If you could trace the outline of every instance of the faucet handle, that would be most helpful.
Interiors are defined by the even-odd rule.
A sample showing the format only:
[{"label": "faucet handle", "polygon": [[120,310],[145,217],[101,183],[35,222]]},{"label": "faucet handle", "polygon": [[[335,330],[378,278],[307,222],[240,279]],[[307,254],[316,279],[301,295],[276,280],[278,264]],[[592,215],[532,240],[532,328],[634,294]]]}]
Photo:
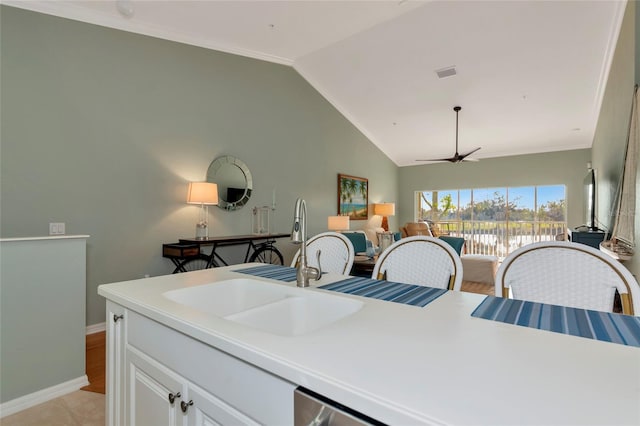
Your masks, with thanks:
[{"label": "faucet handle", "polygon": [[319,273],[317,278],[315,279],[318,280],[319,280],[322,274],[322,269],[320,260],[321,254],[321,250],[317,250],[316,254],[318,269]]}]

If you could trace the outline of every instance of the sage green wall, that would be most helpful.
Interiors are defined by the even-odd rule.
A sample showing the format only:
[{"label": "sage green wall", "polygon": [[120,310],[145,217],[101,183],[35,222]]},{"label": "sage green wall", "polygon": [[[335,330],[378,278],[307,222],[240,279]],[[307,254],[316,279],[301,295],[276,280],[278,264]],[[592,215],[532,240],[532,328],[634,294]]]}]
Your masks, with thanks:
[{"label": "sage green wall", "polygon": [[[0,404],[49,388],[63,384],[68,388],[78,387],[86,385],[84,308],[86,264],[86,244],[84,238],[48,238],[44,239],[10,240],[0,241],[0,368]],[[24,402],[3,406],[3,416],[10,414],[4,410],[16,411]]]},{"label": "sage green wall", "polygon": [[[638,6],[636,1],[628,1],[609,74],[594,138],[592,149],[592,158],[594,167],[598,170],[598,215],[604,229],[610,230],[612,226],[612,219],[611,215],[614,209],[616,189],[622,173],[625,153],[628,136],[628,130],[634,84],[640,82],[640,58],[638,37],[640,32],[637,27]],[[625,262],[625,266],[637,277],[640,277],[640,260],[637,255],[629,261]],[[636,241],[640,241],[640,222],[636,213]],[[640,183],[640,175],[636,175],[636,188]],[[636,211],[640,213],[640,202],[636,207]]]},{"label": "sage green wall", "polygon": [[[209,163],[220,155],[235,155],[247,163],[254,177],[254,191],[248,207],[233,213],[210,207],[211,235],[247,234],[251,229],[251,206],[270,205],[275,188],[277,207],[274,230],[289,233],[295,199],[304,196],[308,206],[310,235],[326,230],[327,216],[337,214],[337,173],[342,173],[369,178],[369,202],[396,201],[397,167],[290,67],[2,6],[1,11],[1,207],[0,236],[7,237],[47,235],[49,222],[65,222],[67,234],[89,234],[87,276],[87,325],[104,322],[104,300],[95,293],[99,284],[170,273],[170,261],[161,257],[161,244],[194,235],[199,207],[185,204],[187,182],[204,180]],[[283,238],[278,244],[289,262],[296,247]],[[241,260],[238,249],[228,253],[236,262]],[[351,228],[360,228],[364,223],[356,221]],[[393,216],[389,225],[397,227]]]},{"label": "sage green wall", "polygon": [[583,181],[587,171],[587,164],[590,160],[590,149],[557,152],[484,159],[478,162],[465,162],[457,164],[443,163],[406,167],[400,169],[399,182],[401,188],[399,224],[414,220],[414,191],[503,187],[507,186],[514,187],[536,185],[564,184],[567,188],[567,220],[570,227],[585,224]]}]

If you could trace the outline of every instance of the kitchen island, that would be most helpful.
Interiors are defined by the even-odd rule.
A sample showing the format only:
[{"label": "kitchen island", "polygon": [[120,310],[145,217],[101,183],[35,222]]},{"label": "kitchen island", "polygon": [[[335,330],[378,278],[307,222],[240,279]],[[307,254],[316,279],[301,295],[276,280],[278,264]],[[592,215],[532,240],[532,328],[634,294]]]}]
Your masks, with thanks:
[{"label": "kitchen island", "polygon": [[[396,425],[433,424],[640,424],[640,348],[576,337],[471,317],[471,313],[484,299],[484,295],[449,291],[424,307],[419,307],[333,292],[316,288],[346,278],[328,273],[310,288],[299,289],[292,283],[252,276],[236,271],[256,265],[246,264],[99,286],[99,294],[107,298],[108,346],[107,387],[109,424],[142,423],[144,419],[194,415],[186,424],[204,423],[206,412],[195,409],[209,403],[212,418],[219,414],[223,423],[293,424],[293,389],[299,385],[383,423]],[[276,286],[292,291],[288,298],[311,296],[320,303],[332,302],[346,313],[322,324],[299,329],[286,328],[276,319],[257,322],[233,312],[234,300],[206,300],[206,290],[229,285],[228,280],[262,282],[269,288]],[[151,399],[170,400],[179,394],[185,398],[160,409],[159,417],[153,417]],[[331,308],[318,311],[318,316],[331,315]],[[196,401],[190,395],[206,397]]]}]

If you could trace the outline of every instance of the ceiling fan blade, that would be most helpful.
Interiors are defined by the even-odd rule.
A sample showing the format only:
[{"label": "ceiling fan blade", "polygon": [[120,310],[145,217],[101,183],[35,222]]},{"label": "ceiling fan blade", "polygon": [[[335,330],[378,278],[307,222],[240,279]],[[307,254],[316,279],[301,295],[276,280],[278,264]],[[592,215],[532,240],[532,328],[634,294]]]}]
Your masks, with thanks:
[{"label": "ceiling fan blade", "polygon": [[414,161],[423,162],[455,162],[458,160],[454,157],[449,157],[451,158],[430,159],[417,159]]},{"label": "ceiling fan blade", "polygon": [[[460,161],[464,160],[467,157],[471,155],[481,149],[481,147],[479,147],[465,154],[459,155],[459,157]],[[477,161],[479,160],[474,160],[470,159],[466,161]]]}]

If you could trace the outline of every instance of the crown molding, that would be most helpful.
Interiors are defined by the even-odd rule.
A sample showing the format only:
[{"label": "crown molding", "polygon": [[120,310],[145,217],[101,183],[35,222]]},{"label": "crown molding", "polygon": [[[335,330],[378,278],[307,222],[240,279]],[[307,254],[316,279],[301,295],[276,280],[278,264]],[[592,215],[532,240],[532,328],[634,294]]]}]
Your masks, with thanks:
[{"label": "crown molding", "polygon": [[62,1],[44,1],[40,0],[32,1],[8,0],[0,0],[0,4],[86,23],[172,41],[218,51],[265,61],[283,65],[292,66],[294,60],[274,55],[270,55],[251,50],[214,42],[203,38],[185,34],[165,28],[142,23],[134,18],[128,18],[117,15],[109,15]]}]

